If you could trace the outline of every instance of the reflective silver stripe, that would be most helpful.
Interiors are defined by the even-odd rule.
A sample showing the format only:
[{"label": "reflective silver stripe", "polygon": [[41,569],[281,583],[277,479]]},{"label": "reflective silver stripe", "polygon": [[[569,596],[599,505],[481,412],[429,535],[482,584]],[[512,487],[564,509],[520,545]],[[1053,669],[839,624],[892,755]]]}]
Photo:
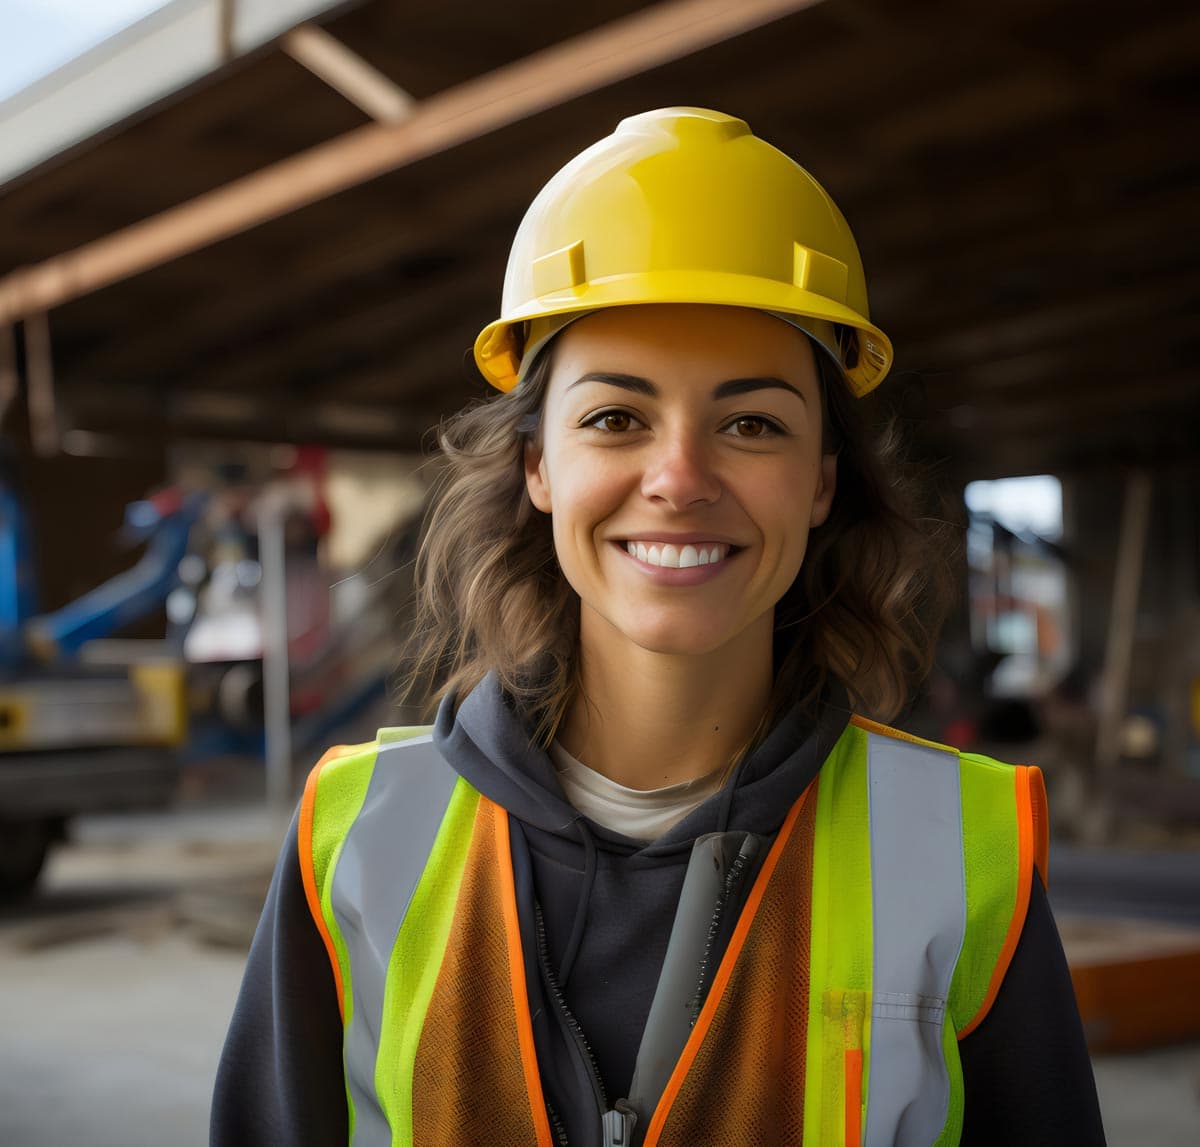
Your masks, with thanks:
[{"label": "reflective silver stripe", "polygon": [[[345,1072],[356,1115],[352,1147],[391,1147],[393,1136],[377,1100],[374,1081],[388,964],[397,935],[426,864],[458,777],[435,749],[429,735],[381,745],[362,806],[346,836],[332,877],[331,900],[334,916],[346,944],[350,960],[352,1004],[344,1051]],[[401,778],[391,755],[404,752]],[[370,904],[370,916],[364,920],[360,906]]]},{"label": "reflective silver stripe", "polygon": [[868,1093],[864,1142],[867,1147],[929,1147],[939,1136],[947,1119],[950,1085],[942,1047],[945,1006],[964,935],[966,919],[959,764],[956,754],[872,733],[867,740],[874,962]]}]

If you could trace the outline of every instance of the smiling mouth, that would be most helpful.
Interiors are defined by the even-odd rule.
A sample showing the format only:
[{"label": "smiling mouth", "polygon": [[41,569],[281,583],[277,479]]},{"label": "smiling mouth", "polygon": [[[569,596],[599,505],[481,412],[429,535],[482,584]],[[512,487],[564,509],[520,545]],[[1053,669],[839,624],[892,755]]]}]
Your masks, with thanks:
[{"label": "smiling mouth", "polygon": [[670,543],[629,541],[623,544],[630,555],[649,565],[671,568],[686,568],[717,563],[725,559],[734,547],[724,543],[713,542],[709,543],[677,545]]}]

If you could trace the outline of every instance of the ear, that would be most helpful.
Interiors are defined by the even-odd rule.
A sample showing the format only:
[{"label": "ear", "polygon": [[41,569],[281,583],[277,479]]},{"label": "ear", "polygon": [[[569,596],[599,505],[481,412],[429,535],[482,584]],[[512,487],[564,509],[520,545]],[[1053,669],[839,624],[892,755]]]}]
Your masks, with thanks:
[{"label": "ear", "polygon": [[526,488],[531,501],[536,508],[544,513],[551,513],[551,501],[550,488],[544,460],[544,453],[540,445],[528,440],[524,447],[524,467]]},{"label": "ear", "polygon": [[820,526],[828,519],[836,489],[837,465],[837,453],[822,454],[818,475],[818,482],[814,497],[810,522],[810,527]]}]

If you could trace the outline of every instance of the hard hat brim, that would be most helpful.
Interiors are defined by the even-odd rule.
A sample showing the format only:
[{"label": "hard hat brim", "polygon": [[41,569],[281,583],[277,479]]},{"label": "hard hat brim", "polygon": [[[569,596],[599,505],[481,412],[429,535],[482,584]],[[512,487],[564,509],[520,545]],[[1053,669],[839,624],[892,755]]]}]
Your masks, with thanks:
[{"label": "hard hat brim", "polygon": [[857,362],[842,364],[847,383],[856,396],[866,395],[883,381],[894,359],[890,339],[864,315],[828,297],[783,282],[723,272],[682,270],[647,272],[609,277],[536,298],[485,326],[474,344],[475,361],[488,382],[501,391],[509,391],[518,383],[523,339],[516,329],[530,320],[612,307],[660,303],[738,306],[840,324],[859,331]]}]

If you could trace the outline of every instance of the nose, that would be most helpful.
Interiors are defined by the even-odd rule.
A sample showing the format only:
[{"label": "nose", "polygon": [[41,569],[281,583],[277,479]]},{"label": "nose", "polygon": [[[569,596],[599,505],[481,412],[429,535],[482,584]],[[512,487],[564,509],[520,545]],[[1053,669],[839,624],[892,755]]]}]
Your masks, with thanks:
[{"label": "nose", "polygon": [[663,502],[674,509],[683,509],[694,505],[714,502],[719,498],[722,487],[709,446],[697,435],[684,430],[659,439],[650,449],[643,473],[641,488],[643,495],[650,500]]}]

